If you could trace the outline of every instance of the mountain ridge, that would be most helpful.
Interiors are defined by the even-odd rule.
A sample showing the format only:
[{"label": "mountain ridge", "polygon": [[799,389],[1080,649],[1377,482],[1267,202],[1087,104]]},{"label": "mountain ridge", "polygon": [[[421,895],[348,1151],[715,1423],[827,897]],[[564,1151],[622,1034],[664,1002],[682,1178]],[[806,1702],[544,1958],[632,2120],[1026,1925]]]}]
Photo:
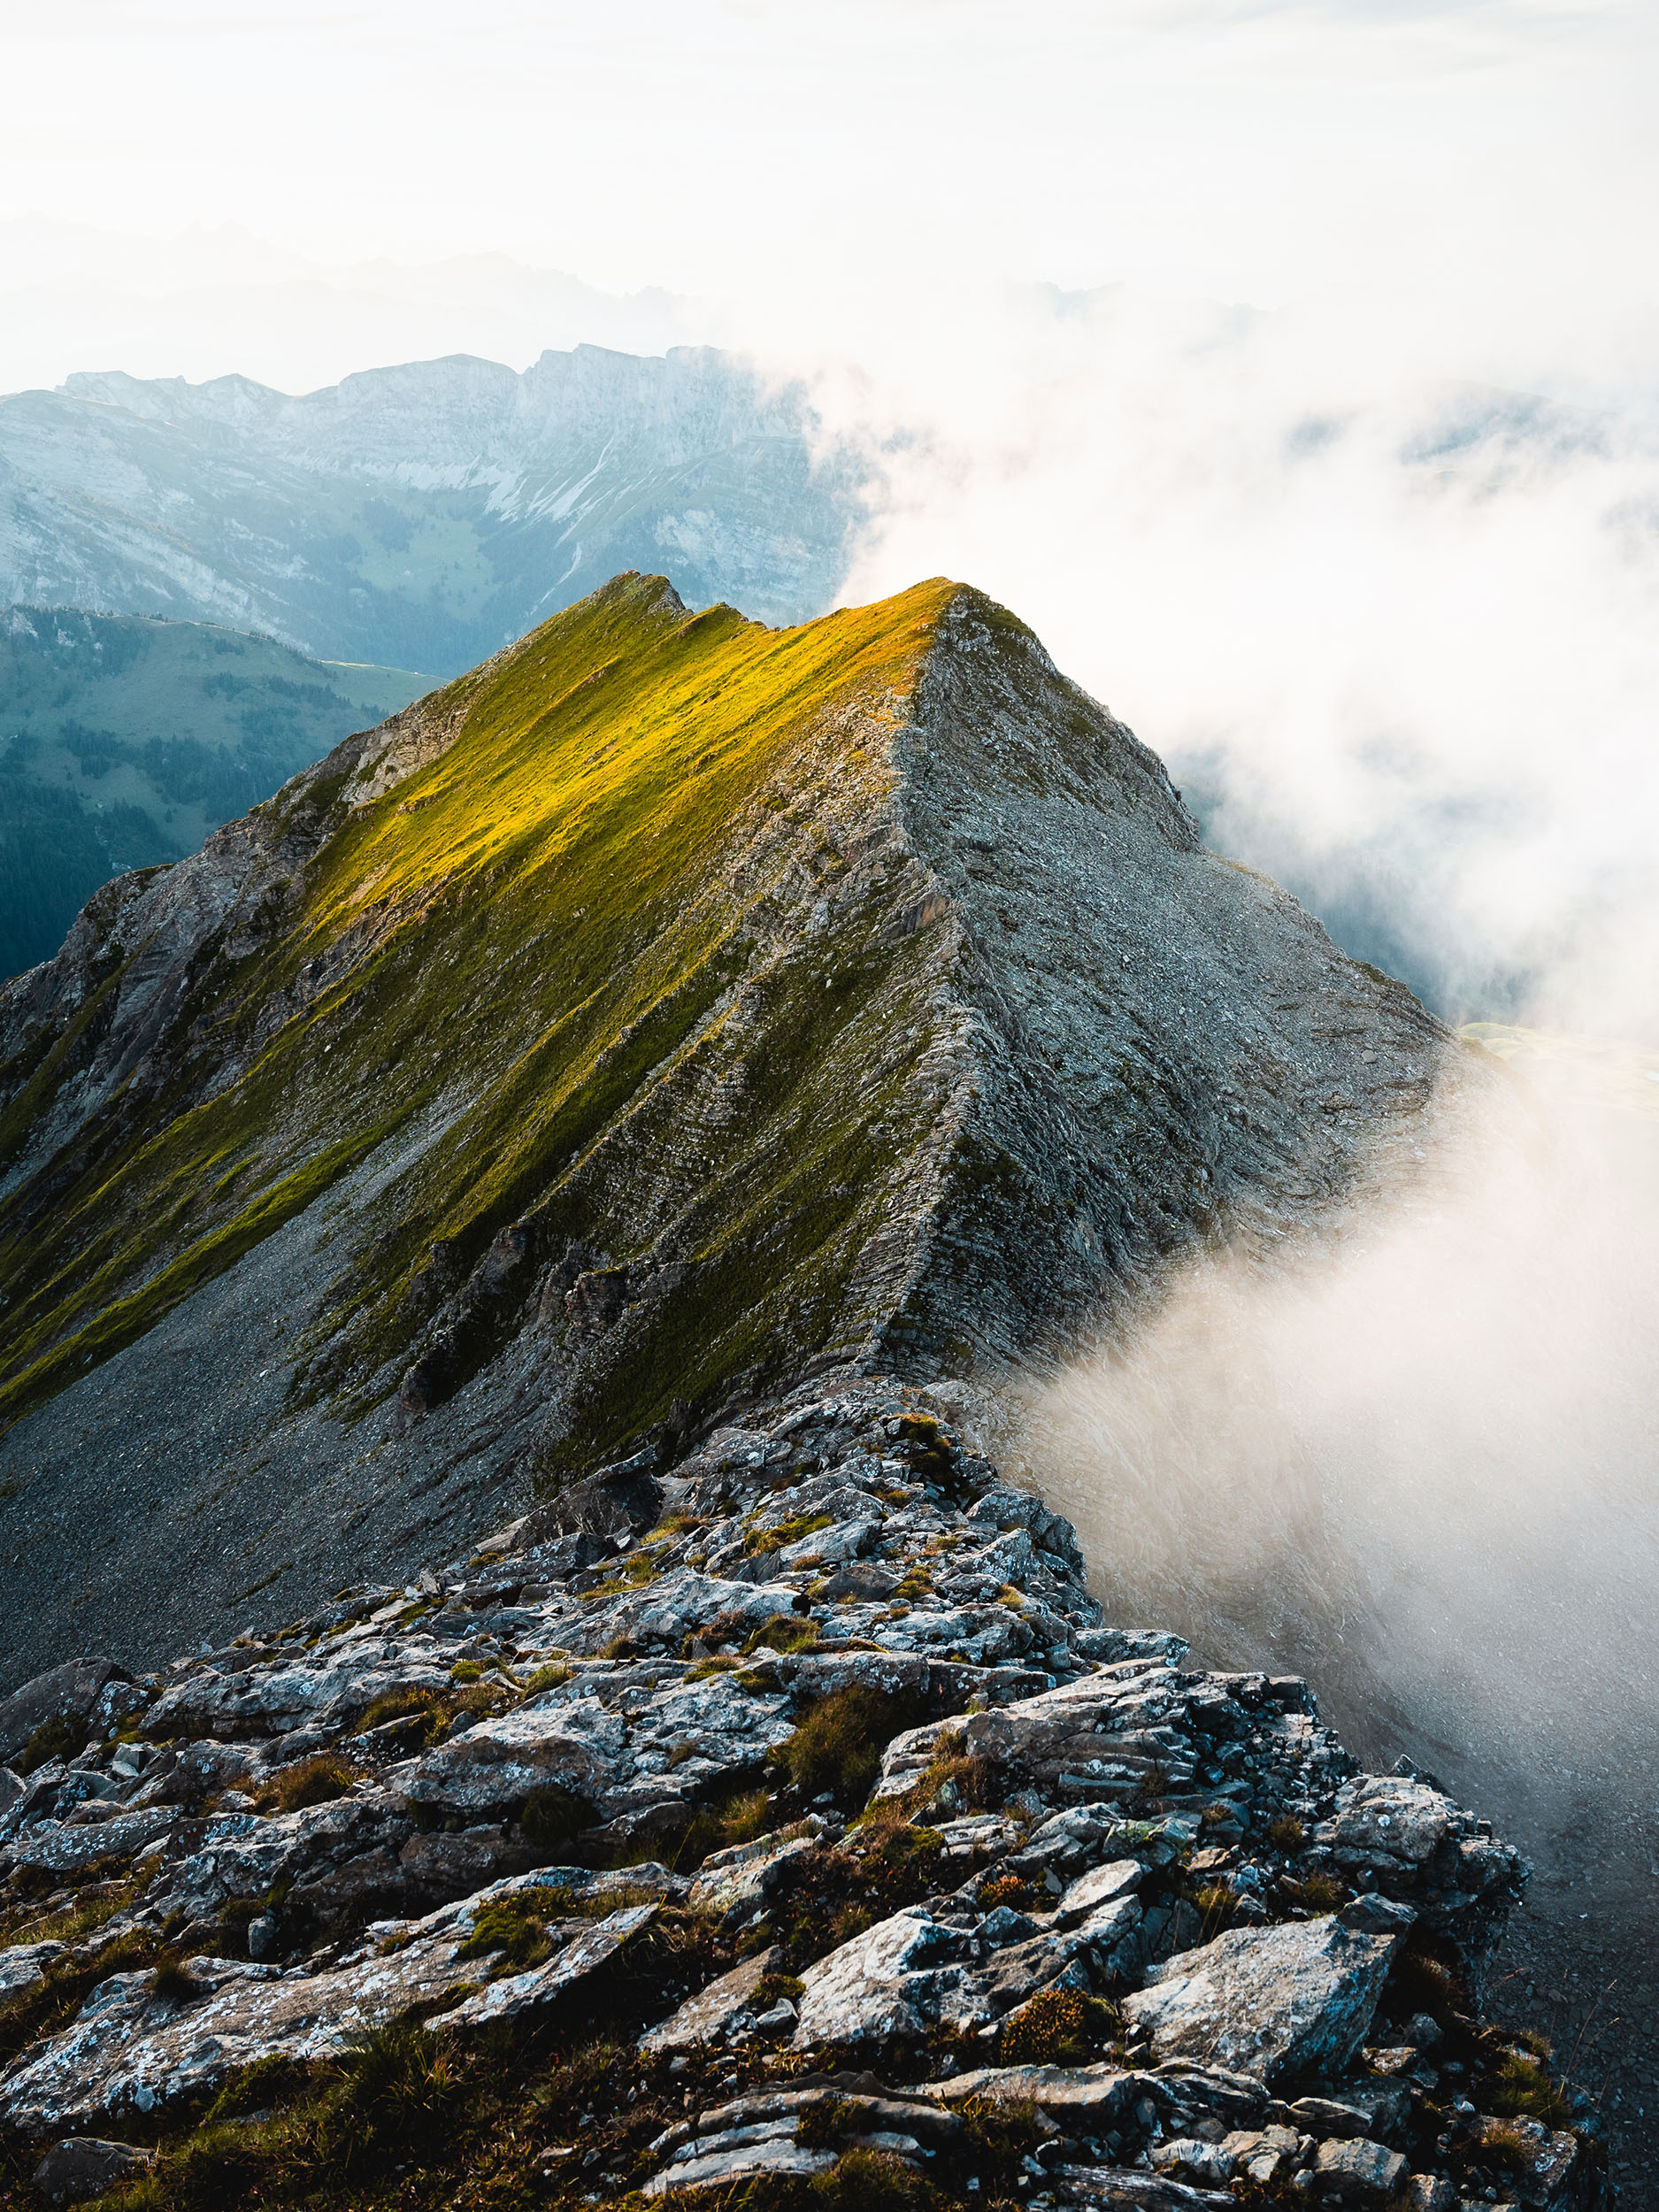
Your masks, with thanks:
[{"label": "mountain ridge", "polygon": [[690,615],[664,578],[622,577],[478,670],[343,746],[164,878],[106,886],[55,962],[0,994],[0,1393],[14,1575],[70,1498],[111,1532],[128,1595],[62,1557],[62,1588],[13,1632],[43,1643],[131,1595],[188,1496],[218,1499],[204,1571],[225,1600],[273,1570],[326,1576],[345,1544],[408,1547],[418,1526],[688,1435],[727,1402],[805,1367],[872,1364],[918,1378],[1002,1367],[1111,1324],[1184,1247],[1220,1233],[1268,1246],[1343,1199],[1441,1086],[1484,1079],[1477,1062],[1397,986],[1352,964],[1273,886],[1204,852],[1156,756],[1057,671],[1028,628],[977,592],[943,580],[787,631],[718,608]]}]

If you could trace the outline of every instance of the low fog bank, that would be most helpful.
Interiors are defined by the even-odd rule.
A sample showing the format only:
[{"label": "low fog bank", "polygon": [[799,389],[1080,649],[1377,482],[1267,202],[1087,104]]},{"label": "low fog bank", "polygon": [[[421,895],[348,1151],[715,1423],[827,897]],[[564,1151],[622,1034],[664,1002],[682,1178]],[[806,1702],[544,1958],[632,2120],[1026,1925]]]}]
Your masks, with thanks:
[{"label": "low fog bank", "polygon": [[1489,1039],[1519,1070],[1497,1110],[1456,1125],[1409,1183],[1361,1202],[1317,1250],[1263,1262],[1230,1252],[1202,1258],[1171,1283],[1119,1351],[1070,1369],[1033,1391],[1021,1441],[1033,1482],[1076,1522],[1110,1619],[1179,1627],[1206,1662],[1305,1672],[1353,1749],[1376,1765],[1406,1753],[1527,1850],[1538,1868],[1531,1910],[1499,1969],[1506,2007],[1573,2044],[1597,2000],[1580,2070],[1609,2102],[1653,2094],[1608,2070],[1631,2066],[1658,2006],[1651,1937],[1659,1895],[1659,1058],[1623,1048],[1509,1032]]},{"label": "low fog bank", "polygon": [[[1480,1736],[1524,1717],[1535,1756],[1554,1763],[1548,1731],[1580,1744],[1652,1719],[1659,1696],[1649,1647],[1659,1621],[1659,1119],[1609,1110],[1574,1062],[1521,1076],[1503,1121],[1464,1128],[1410,1187],[1362,1206],[1317,1255],[1261,1264],[1223,1253],[1188,1268],[1120,1353],[1063,1374],[1036,1399],[1028,1451],[1046,1488],[1074,1507],[1114,1605],[1148,1599],[1184,1613],[1203,1640],[1274,1643],[1304,1621],[1335,1622],[1450,1747],[1472,1752]],[[1588,1694],[1586,1668],[1618,1680],[1619,1695]]]}]

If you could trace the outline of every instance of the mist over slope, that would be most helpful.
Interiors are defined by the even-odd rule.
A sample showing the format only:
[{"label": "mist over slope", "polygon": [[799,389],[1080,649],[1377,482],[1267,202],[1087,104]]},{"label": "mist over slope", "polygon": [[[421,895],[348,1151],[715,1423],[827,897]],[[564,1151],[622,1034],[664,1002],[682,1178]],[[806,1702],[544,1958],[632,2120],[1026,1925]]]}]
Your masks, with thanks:
[{"label": "mist over slope", "polygon": [[405,671],[313,661],[271,640],[211,626],[21,605],[0,611],[0,973],[14,973],[53,955],[82,903],[111,876],[181,858],[226,820],[259,802],[355,728],[377,723],[423,690],[427,680]]},{"label": "mist over slope", "polygon": [[587,345],[545,354],[523,373],[466,356],[368,371],[298,398],[232,375],[199,385],[111,373],[73,374],[60,388],[0,399],[0,463],[9,491],[0,518],[0,597],[257,627],[311,655],[459,672],[622,568],[672,565],[693,603],[739,598],[765,619],[796,619],[830,604],[844,574],[864,465],[843,449],[814,456],[812,414],[799,384],[770,391],[744,363],[712,349],[681,348],[646,359]]},{"label": "mist over slope", "polygon": [[1480,1037],[1515,1071],[1460,1127],[1448,1127],[1417,1178],[1368,1193],[1324,1247],[1287,1248],[1271,1271],[1224,1251],[1173,1270],[1114,1346],[1068,1365],[1029,1396],[1022,1437],[1031,1481],[1076,1524],[1100,1563],[1093,1584],[1113,1616],[1171,1622],[1217,1664],[1307,1667],[1349,1739],[1383,1767],[1402,1754],[1488,1811],[1536,1866],[1530,1902],[1494,1973],[1497,2001],[1572,2058],[1615,2132],[1615,2175],[1633,2202],[1651,2201],[1652,2084],[1659,2063],[1659,1987],[1651,1941],[1659,1838],[1654,1744],[1659,1724],[1659,1516],[1653,1491],[1659,1334],[1659,1053],[1483,1024]]},{"label": "mist over slope", "polygon": [[12,1669],[96,1633],[150,1641],[280,1578],[273,1608],[370,1555],[393,1560],[488,1488],[519,1494],[654,1439],[669,1450],[729,1402],[815,1361],[934,1376],[1006,1363],[1099,1326],[1175,1253],[1220,1234],[1270,1246],[1355,1187],[1388,1144],[1409,1148],[1436,1081],[1484,1080],[1470,1056],[1396,985],[1354,965],[1274,887],[1202,851],[1155,757],[1062,675],[1025,626],[971,589],[941,582],[780,633],[720,608],[692,617],[662,579],[621,578],[490,664],[335,753],[164,878],[110,885],[79,920],[61,956],[0,998],[3,1290],[6,1572],[33,1601],[8,1609]]}]

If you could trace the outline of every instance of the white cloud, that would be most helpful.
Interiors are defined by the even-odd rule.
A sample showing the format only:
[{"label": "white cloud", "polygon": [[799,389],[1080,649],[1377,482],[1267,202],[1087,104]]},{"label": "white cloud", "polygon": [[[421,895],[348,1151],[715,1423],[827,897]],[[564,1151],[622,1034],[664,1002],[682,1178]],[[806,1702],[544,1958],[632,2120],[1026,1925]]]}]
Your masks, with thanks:
[{"label": "white cloud", "polygon": [[1136,284],[1274,303],[1336,289],[1432,305],[1445,373],[1499,373],[1499,357],[1589,375],[1654,333],[1654,257],[1647,248],[1658,157],[1647,123],[1659,22],[1630,6],[1248,6],[941,0],[913,6],[646,0],[625,12],[496,0],[460,13],[425,0],[326,10],[95,0],[69,17],[10,9],[2,33],[9,82],[27,85],[0,146],[0,217],[33,211],[158,234],[233,220],[327,262],[498,251],[625,293],[651,283],[763,306],[785,296],[833,343],[843,298],[868,284],[892,296],[935,270]]}]

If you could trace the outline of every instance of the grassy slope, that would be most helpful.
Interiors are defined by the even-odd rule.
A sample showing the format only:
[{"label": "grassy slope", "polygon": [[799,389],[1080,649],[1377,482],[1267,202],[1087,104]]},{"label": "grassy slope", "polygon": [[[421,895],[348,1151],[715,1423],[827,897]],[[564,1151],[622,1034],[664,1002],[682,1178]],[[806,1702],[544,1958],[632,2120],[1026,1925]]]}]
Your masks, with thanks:
[{"label": "grassy slope", "polygon": [[375,725],[426,689],[427,680],[405,671],[314,661],[271,640],[212,626],[20,608],[0,617],[0,842],[5,887],[0,893],[0,973],[17,972],[55,952],[75,913],[102,881],[121,871],[180,857],[330,749],[350,731]]},{"label": "grassy slope", "polygon": [[[128,1340],[434,1100],[462,1094],[466,1109],[382,1202],[383,1230],[345,1279],[322,1381],[357,1391],[406,1356],[418,1332],[407,1302],[439,1238],[471,1266],[502,1225],[531,1213],[542,1252],[580,1236],[624,1258],[667,1244],[695,1267],[695,1294],[660,1301],[625,1336],[628,1404],[611,1403],[616,1376],[593,1378],[584,1432],[594,1445],[764,1353],[780,1328],[817,1341],[856,1325],[841,1297],[859,1248],[889,1210],[883,1174],[926,1106],[909,1100],[903,1064],[870,1070],[864,1038],[884,1038],[922,963],[926,931],[889,947],[872,924],[838,972],[766,948],[768,872],[833,880],[846,864],[823,840],[821,821],[880,800],[893,765],[860,717],[907,693],[947,584],[776,633],[719,607],[689,618],[665,610],[653,580],[623,580],[546,625],[475,690],[462,736],[441,759],[375,803],[343,815],[305,876],[299,918],[262,952],[211,969],[179,1027],[173,1094],[126,1127],[118,1099],[58,1164],[50,1219],[38,1218],[38,1178],[0,1210],[0,1279],[9,1325],[0,1363],[0,1416],[19,1413]],[[229,1041],[245,1044],[263,1007],[344,944],[367,948],[332,988],[280,1027],[238,1083],[203,1101],[200,1077]],[[885,1109],[892,1134],[878,1147],[866,1125]],[[742,856],[759,884],[729,879]]]}]

